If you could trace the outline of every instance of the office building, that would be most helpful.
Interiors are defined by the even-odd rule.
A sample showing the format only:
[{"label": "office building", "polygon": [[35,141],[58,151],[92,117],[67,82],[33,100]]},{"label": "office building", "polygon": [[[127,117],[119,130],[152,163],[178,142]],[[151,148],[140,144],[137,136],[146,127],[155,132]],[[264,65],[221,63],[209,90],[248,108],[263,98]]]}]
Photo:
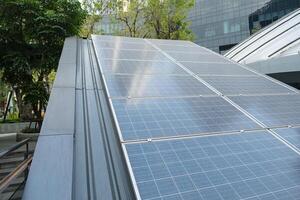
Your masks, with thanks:
[{"label": "office building", "polygon": [[223,54],[234,46],[250,36],[252,34],[294,10],[300,7],[300,0],[195,0],[195,5],[190,14],[189,19],[191,22],[191,28],[196,36],[196,43],[212,50]]},{"label": "office building", "polygon": [[225,56],[239,63],[244,64],[252,68],[261,73],[266,74],[295,87],[300,88],[300,79],[299,81],[300,73],[300,38],[300,9],[297,9],[269,26],[261,30],[234,47],[224,55]]}]

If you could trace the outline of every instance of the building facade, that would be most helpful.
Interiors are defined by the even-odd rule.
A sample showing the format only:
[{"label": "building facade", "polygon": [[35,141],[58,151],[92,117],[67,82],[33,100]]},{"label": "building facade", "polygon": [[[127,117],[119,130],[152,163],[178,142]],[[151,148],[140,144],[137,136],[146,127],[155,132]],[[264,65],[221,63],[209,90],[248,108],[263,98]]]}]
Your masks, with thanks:
[{"label": "building facade", "polygon": [[238,43],[249,37],[253,33],[275,21],[283,16],[300,7],[300,0],[195,0],[195,6],[191,12],[189,18],[191,22],[191,28],[196,36],[195,42],[200,45],[208,48],[212,50],[223,54]]}]

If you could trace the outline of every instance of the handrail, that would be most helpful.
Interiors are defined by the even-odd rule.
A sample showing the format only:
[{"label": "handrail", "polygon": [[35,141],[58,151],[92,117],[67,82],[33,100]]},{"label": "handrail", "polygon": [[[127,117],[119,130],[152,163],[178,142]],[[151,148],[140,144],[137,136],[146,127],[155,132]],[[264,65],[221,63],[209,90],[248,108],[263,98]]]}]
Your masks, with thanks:
[{"label": "handrail", "polygon": [[28,143],[30,140],[30,138],[26,138],[28,139],[25,139],[12,146],[6,150],[0,153],[0,159],[4,157],[13,151]]},{"label": "handrail", "polygon": [[20,164],[11,172],[5,177],[0,181],[0,193],[4,191],[11,183],[13,180],[26,170],[30,164],[32,160],[32,156],[31,155]]},{"label": "handrail", "polygon": [[6,150],[0,153],[0,159],[1,159],[8,155],[12,152],[21,147],[24,145],[26,145],[26,151],[24,155],[24,159],[17,167],[1,180],[0,181],[0,194],[5,191],[5,189],[9,187],[12,183],[13,179],[14,180],[24,172],[25,174],[25,178],[23,182],[23,183],[19,185],[19,186],[9,198],[10,199],[12,198],[21,187],[22,184],[24,184],[24,181],[26,181],[30,164],[31,164],[32,159],[32,155],[29,155],[29,144],[30,138],[26,139],[25,139],[12,146]]}]

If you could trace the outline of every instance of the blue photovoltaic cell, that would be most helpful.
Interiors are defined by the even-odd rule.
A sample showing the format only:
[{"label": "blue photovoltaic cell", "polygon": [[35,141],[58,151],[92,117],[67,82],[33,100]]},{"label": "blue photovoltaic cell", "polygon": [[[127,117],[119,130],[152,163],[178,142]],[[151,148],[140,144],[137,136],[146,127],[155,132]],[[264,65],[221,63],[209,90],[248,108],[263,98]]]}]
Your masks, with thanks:
[{"label": "blue photovoltaic cell", "polygon": [[97,43],[102,41],[117,42],[135,43],[144,43],[144,44],[146,43],[144,39],[143,38],[139,38],[125,37],[117,36],[101,35],[102,36],[98,35],[92,35],[92,38],[93,42],[97,44]]},{"label": "blue photovoltaic cell", "polygon": [[261,128],[238,110],[220,97],[194,97],[192,98],[166,98],[144,99],[113,99],[112,102],[121,131],[124,140],[142,139],[173,136],[188,135],[202,133],[230,131],[236,131],[250,129]]},{"label": "blue photovoltaic cell", "polygon": [[269,127],[289,125],[295,125],[300,124],[300,95],[272,95],[268,96],[240,96],[230,97],[232,100],[259,120]]},{"label": "blue photovoltaic cell", "polygon": [[191,47],[197,47],[199,46],[194,43],[189,41],[179,40],[171,40],[155,39],[149,39],[147,40],[151,42],[151,43],[159,46],[160,45],[173,45],[174,47],[179,46],[185,46],[186,48]]},{"label": "blue photovoltaic cell", "polygon": [[164,51],[172,51],[188,53],[193,53],[197,52],[201,53],[201,52],[205,53],[210,51],[202,47],[198,46],[188,46],[190,47],[183,46],[167,45],[155,45],[159,48]]},{"label": "blue photovoltaic cell", "polygon": [[144,143],[126,144],[125,146],[129,155],[129,159],[141,198],[143,200],[148,199],[167,200],[171,199],[188,200],[192,199],[197,200],[219,200],[256,199],[260,200],[264,199],[281,200],[299,200],[300,196],[300,156],[267,132],[250,132],[228,135],[222,135],[175,140],[163,141],[156,141]]},{"label": "blue photovoltaic cell", "polygon": [[206,62],[215,62],[232,63],[223,57],[219,55],[218,55],[208,52],[194,53],[190,53],[174,52],[169,51],[166,53],[176,60],[180,62],[188,61],[189,62],[197,62],[201,63]]},{"label": "blue photovoltaic cell", "polygon": [[101,60],[100,63],[104,73],[111,73],[132,74],[174,74],[185,75],[189,75],[188,73],[184,71],[181,67],[172,62],[166,61],[165,62],[159,61],[146,61],[126,60]]},{"label": "blue photovoltaic cell", "polygon": [[105,78],[109,92],[111,97],[160,97],[165,96],[169,97],[174,96],[186,96],[209,95],[217,95],[207,87],[192,76],[185,76],[151,75],[110,75],[106,74]]},{"label": "blue photovoltaic cell", "polygon": [[249,76],[257,76],[256,74],[247,70],[236,64],[230,63],[219,63],[213,62],[201,63],[185,62],[181,62],[181,64],[194,73],[200,75],[230,75]]},{"label": "blue photovoltaic cell", "polygon": [[124,49],[133,50],[150,51],[155,51],[156,49],[148,44],[146,43],[132,43],[116,41],[117,42],[111,41],[98,41],[97,44],[98,48],[103,49]]},{"label": "blue photovoltaic cell", "polygon": [[254,77],[240,77],[218,76],[200,76],[201,78],[219,91],[225,95],[229,95],[250,94],[269,94],[290,93],[294,93],[293,91],[286,88],[263,77],[258,76]]},{"label": "blue photovoltaic cell", "polygon": [[283,138],[296,147],[300,152],[300,127],[298,128],[289,128],[279,129],[275,129],[273,130],[277,133]]},{"label": "blue photovoltaic cell", "polygon": [[[112,98],[113,108],[123,141],[128,154],[129,161],[141,198],[155,200],[270,200],[300,200],[300,158],[298,154],[271,134],[264,131],[257,131],[229,134],[224,135],[220,133],[262,128],[221,97],[183,97],[181,96],[216,95],[200,82],[190,76],[163,53],[152,46],[148,42],[155,44],[161,50],[225,94],[284,93],[289,90],[265,79],[257,76],[224,58],[192,43],[185,41],[151,40],[106,36],[92,36],[95,48],[107,85],[107,89]],[[233,101],[269,127],[300,124],[300,95],[274,95],[272,96],[240,96],[230,97]],[[275,129],[282,138],[299,148],[299,129]],[[193,137],[187,138],[182,136],[219,132],[212,136]],[[147,138],[157,139],[168,138],[168,140],[145,142]],[[143,140],[130,144],[131,140]],[[113,97],[128,97],[119,99]]]},{"label": "blue photovoltaic cell", "polygon": [[157,51],[149,51],[131,50],[127,50],[107,49],[101,49],[101,48],[97,46],[99,48],[96,48],[97,54],[99,57],[100,62],[103,59],[122,59],[141,60],[150,60],[167,61],[169,60],[165,55]]}]

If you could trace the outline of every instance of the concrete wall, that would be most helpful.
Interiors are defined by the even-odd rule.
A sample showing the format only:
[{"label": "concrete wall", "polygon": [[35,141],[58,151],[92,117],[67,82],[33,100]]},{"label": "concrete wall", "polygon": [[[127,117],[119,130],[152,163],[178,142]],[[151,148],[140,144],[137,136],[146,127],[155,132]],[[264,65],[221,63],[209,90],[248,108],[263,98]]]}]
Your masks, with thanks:
[{"label": "concrete wall", "polygon": [[21,132],[22,128],[23,130],[24,128],[29,126],[29,122],[22,122],[20,123],[0,123],[0,134],[7,133],[17,133]]}]

